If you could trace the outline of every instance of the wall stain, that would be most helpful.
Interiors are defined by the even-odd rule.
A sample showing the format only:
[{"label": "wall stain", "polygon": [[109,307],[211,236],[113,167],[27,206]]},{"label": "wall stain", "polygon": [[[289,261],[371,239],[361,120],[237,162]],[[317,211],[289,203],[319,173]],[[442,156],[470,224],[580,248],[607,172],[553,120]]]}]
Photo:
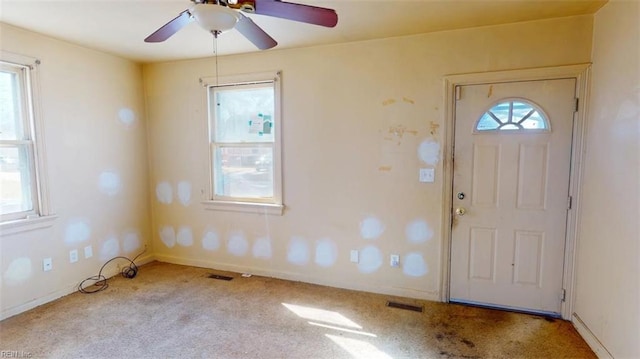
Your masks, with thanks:
[{"label": "wall stain", "polygon": [[382,102],[382,104],[383,106],[387,106],[395,103],[396,101],[395,99],[391,98],[389,99],[388,99]]},{"label": "wall stain", "polygon": [[381,166],[377,169],[382,172],[387,172],[391,171],[392,167],[390,166]]},{"label": "wall stain", "polygon": [[[388,131],[388,133],[400,138],[403,138],[404,134],[407,133],[415,136],[419,135],[417,130],[408,129],[403,125],[396,125],[394,126],[389,126]],[[385,140],[388,139],[390,140],[392,138],[386,137],[384,137]]]},{"label": "wall stain", "polygon": [[398,139],[397,145],[401,145],[401,139],[403,138],[404,134],[406,131],[406,127],[402,125],[398,125],[396,126],[390,126],[388,130],[388,133],[393,135],[397,137]]},{"label": "wall stain", "polygon": [[403,97],[403,101],[411,104],[415,104],[415,101],[412,99],[405,97]]},{"label": "wall stain", "polygon": [[430,128],[429,133],[432,135],[436,135],[440,126],[439,124],[434,122],[435,121],[430,121],[429,128]]},{"label": "wall stain", "polygon": [[489,88],[487,96],[487,98],[490,98],[492,96],[493,90],[493,85],[490,85]]}]

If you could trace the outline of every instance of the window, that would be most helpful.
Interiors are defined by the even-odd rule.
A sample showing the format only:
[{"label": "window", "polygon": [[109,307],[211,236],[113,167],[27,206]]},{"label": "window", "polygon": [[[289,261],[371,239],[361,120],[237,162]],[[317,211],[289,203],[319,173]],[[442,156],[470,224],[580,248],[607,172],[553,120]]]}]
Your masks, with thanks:
[{"label": "window", "polygon": [[36,97],[34,92],[37,61],[17,55],[2,52],[0,59],[0,224],[2,228],[3,234],[14,232],[9,229],[16,223],[23,224],[47,215],[46,202],[42,192],[43,186],[42,175],[39,170],[38,156],[36,114]]},{"label": "window", "polygon": [[509,100],[500,102],[492,107],[481,116],[476,125],[476,131],[513,130],[527,131],[536,130],[550,131],[547,118],[541,109],[526,100],[519,99],[517,100]]},{"label": "window", "polygon": [[221,209],[247,211],[267,211],[271,213],[281,214],[282,210],[280,159],[280,140],[281,126],[279,105],[280,103],[279,74],[257,76],[251,80],[227,78],[221,80],[220,85],[207,85],[209,109],[209,135],[211,167],[211,197],[208,205],[215,209]]}]

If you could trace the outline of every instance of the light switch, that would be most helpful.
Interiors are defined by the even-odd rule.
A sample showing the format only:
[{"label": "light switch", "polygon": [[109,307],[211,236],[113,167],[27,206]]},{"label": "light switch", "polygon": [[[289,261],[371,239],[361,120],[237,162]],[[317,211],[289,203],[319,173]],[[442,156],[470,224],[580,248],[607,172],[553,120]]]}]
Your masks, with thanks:
[{"label": "light switch", "polygon": [[434,182],[435,178],[435,169],[433,168],[421,168],[419,171],[419,181],[421,182],[430,183]]}]

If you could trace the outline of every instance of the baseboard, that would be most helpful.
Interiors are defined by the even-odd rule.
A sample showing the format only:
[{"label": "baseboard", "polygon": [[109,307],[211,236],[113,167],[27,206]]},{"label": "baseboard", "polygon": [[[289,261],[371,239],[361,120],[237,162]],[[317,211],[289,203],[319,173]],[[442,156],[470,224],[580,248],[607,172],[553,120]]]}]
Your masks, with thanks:
[{"label": "baseboard", "polygon": [[613,359],[613,356],[609,352],[593,333],[580,318],[576,313],[573,313],[572,318],[572,322],[574,326],[578,332],[589,346],[600,359]]},{"label": "baseboard", "polygon": [[61,297],[65,296],[74,292],[77,288],[77,283],[72,285],[68,285],[64,288],[60,290],[54,292],[42,297],[34,299],[26,303],[4,310],[0,315],[0,320],[3,320],[26,311],[55,300]]},{"label": "baseboard", "polygon": [[162,255],[155,255],[155,260],[168,263],[191,266],[238,273],[250,273],[254,275],[307,283],[352,290],[409,298],[432,301],[440,301],[439,293],[422,291],[405,288],[373,286],[330,280],[318,280],[317,278],[294,272],[266,270],[262,268],[257,268],[217,262]]},{"label": "baseboard", "polygon": [[[26,303],[3,310],[0,314],[0,321],[24,312],[73,293],[78,289],[79,282],[71,284],[68,284],[61,289],[49,294],[32,300]],[[147,255],[142,257],[141,257],[135,261],[136,265],[140,266],[155,260],[154,255]],[[110,278],[115,275],[119,274],[117,267],[102,273],[106,278]]]}]

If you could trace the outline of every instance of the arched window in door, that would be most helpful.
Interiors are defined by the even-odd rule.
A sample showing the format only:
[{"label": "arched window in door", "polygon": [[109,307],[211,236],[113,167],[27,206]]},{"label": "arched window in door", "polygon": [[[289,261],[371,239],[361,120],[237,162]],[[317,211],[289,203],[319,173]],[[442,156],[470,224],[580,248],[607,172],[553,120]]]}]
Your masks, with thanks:
[{"label": "arched window in door", "polygon": [[542,131],[546,132],[550,131],[550,125],[547,117],[539,107],[529,101],[522,99],[509,99],[501,101],[494,105],[481,116],[476,123],[475,131],[527,131]]}]

